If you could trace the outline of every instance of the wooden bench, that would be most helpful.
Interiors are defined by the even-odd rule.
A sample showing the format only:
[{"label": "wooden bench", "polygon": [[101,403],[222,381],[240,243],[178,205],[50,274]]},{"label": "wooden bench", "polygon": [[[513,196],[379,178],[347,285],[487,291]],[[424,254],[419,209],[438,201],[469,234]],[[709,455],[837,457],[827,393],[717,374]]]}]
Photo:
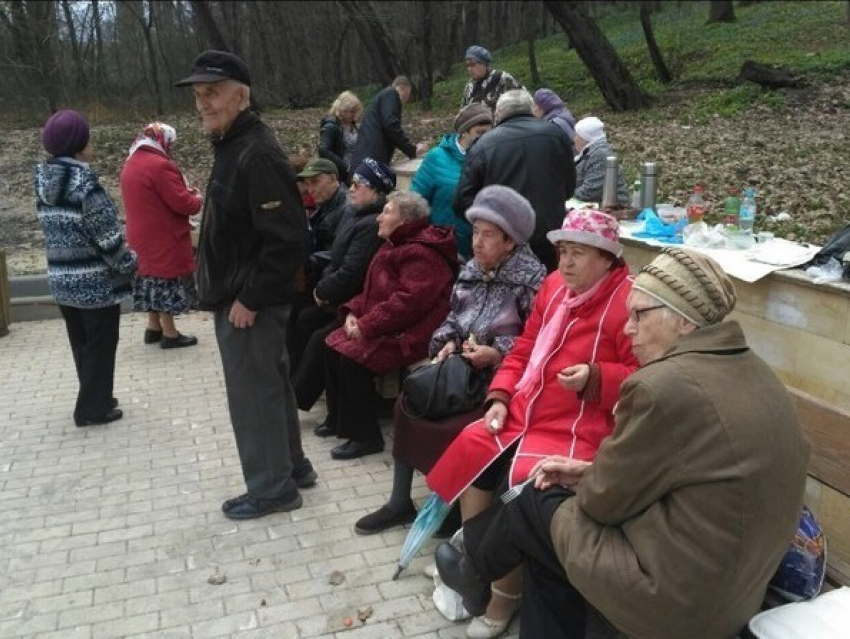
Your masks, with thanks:
[{"label": "wooden bench", "polygon": [[[850,413],[796,389],[789,388],[794,407],[805,434],[811,445],[811,456],[809,464],[809,475],[819,482],[840,494],[850,510]],[[850,549],[844,549],[844,554],[833,547],[828,553],[826,589],[850,585]],[[819,516],[819,520],[823,524],[828,540],[830,536],[830,522]]]}]

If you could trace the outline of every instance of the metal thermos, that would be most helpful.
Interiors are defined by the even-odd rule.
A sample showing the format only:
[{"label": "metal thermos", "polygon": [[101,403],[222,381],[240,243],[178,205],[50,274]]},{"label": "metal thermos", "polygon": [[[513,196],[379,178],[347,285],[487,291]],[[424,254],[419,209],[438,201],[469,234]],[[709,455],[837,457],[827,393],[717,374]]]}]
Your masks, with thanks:
[{"label": "metal thermos", "polygon": [[653,162],[646,162],[641,165],[641,171],[640,180],[641,186],[640,211],[649,208],[655,210],[656,204],[658,184],[659,168],[657,164]]},{"label": "metal thermos", "polygon": [[619,164],[617,156],[606,156],[606,166],[603,187],[601,208],[608,209],[616,207],[618,203],[617,198],[617,191]]}]

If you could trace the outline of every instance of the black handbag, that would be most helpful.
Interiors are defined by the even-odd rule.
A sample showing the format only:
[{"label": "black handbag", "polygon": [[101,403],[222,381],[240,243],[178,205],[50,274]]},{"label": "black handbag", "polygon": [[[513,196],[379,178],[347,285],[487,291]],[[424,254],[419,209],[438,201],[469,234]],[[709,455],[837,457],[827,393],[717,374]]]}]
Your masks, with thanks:
[{"label": "black handbag", "polygon": [[436,420],[471,411],[479,407],[484,400],[488,387],[485,375],[473,367],[466,359],[459,355],[453,354],[439,362],[423,366],[410,373],[402,382],[401,408],[409,418]]}]

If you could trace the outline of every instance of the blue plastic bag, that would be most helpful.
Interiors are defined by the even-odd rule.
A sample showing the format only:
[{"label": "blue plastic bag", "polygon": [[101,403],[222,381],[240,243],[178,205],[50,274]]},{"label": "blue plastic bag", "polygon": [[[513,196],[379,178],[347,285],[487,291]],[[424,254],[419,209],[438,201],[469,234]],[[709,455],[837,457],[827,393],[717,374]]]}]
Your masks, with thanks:
[{"label": "blue plastic bag", "polygon": [[804,506],[794,539],[769,584],[769,588],[788,601],[799,601],[811,599],[820,593],[825,575],[826,567],[827,540],[820,525],[808,508]]},{"label": "blue plastic bag", "polygon": [[675,224],[667,224],[660,219],[653,209],[645,208],[636,218],[645,222],[644,230],[633,234],[637,237],[656,239],[665,243],[678,244],[683,244],[682,234],[682,230],[687,224],[687,219],[681,221]]}]

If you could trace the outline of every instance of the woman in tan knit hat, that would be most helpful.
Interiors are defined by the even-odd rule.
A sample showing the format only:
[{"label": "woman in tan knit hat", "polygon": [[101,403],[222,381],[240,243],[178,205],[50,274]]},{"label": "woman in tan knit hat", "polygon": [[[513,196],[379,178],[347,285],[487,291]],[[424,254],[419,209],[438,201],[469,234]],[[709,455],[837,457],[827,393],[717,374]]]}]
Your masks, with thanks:
[{"label": "woman in tan knit hat", "polygon": [[796,529],[804,494],[809,447],[797,423],[786,389],[771,368],[749,348],[740,325],[734,320],[723,321],[735,306],[735,290],[729,278],[713,260],[695,252],[676,248],[666,250],[638,274],[627,302],[627,332],[643,365],[621,385],[614,432],[602,445],[591,464],[560,456],[543,460],[534,467],[536,490],[525,490],[509,504],[488,509],[464,524],[465,556],[445,542],[436,549],[437,568],[444,583],[462,595],[466,609],[473,613],[484,608],[490,596],[489,583],[524,565],[521,637],[585,637],[585,600],[596,608],[617,630],[632,639],[737,637],[761,604],[766,588]]}]

